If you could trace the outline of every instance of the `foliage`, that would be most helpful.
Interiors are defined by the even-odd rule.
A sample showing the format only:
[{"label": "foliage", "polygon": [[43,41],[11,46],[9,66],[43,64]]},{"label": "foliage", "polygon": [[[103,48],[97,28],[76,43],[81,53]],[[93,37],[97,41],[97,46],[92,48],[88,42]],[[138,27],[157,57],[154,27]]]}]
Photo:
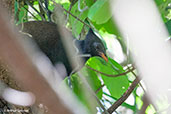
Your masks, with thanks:
[{"label": "foliage", "polygon": [[[70,7],[71,3],[67,0],[56,0],[56,2],[60,4],[64,8],[72,13],[76,18],[71,15],[67,17],[67,13],[64,11],[62,12],[68,19],[66,26],[71,29],[72,33],[76,38],[80,37],[85,28],[86,24],[90,25],[98,31],[102,31],[105,33],[114,34],[120,42],[123,48],[127,48],[124,44],[124,40],[122,37],[110,11],[109,0],[80,0],[80,7],[79,5],[79,1],[73,2],[72,7]],[[129,77],[134,77],[132,73],[127,74],[117,77],[109,77],[105,75],[90,69],[85,66],[80,70],[90,85],[92,89],[96,94],[98,98],[106,108],[110,106],[119,99],[128,88],[132,81]],[[30,6],[22,1],[23,2],[16,1],[15,8],[16,24],[32,20],[44,20],[40,14],[44,15],[45,20],[48,20],[48,16],[46,12],[41,12],[39,4],[37,0],[33,0]],[[106,74],[114,75],[126,72],[124,69],[124,67],[108,56],[109,62],[107,63],[99,57],[93,57],[88,60],[86,64],[92,68]],[[77,73],[74,73],[71,77],[72,88],[73,92],[82,103],[90,110],[90,104],[86,97],[87,93],[82,89],[84,85]],[[171,36],[171,8],[169,8],[169,0],[154,0],[161,14],[161,16]],[[123,103],[122,106],[133,111],[135,114],[142,106],[142,99],[143,91],[140,96],[136,93],[137,89],[142,87],[137,87],[132,94],[134,97],[135,103],[132,105],[126,102]],[[53,9],[57,6],[50,0],[49,1],[48,9],[53,13]],[[155,113],[154,107],[150,105],[145,112],[151,112]],[[100,108],[99,112],[103,112],[98,103],[94,108]],[[41,13],[39,14],[31,8],[31,6]],[[85,7],[89,7],[83,11],[80,11],[80,9],[84,9]],[[83,21],[84,23],[80,22],[77,18]],[[65,80],[68,85],[67,79]]]}]

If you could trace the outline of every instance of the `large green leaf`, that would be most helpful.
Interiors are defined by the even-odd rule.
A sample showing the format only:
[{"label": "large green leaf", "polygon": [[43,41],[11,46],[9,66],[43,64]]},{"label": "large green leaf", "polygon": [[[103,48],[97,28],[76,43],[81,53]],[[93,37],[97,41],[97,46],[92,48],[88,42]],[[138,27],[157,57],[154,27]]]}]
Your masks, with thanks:
[{"label": "large green leaf", "polygon": [[95,24],[101,24],[105,23],[111,18],[112,14],[110,11],[110,9],[109,0],[99,0],[93,4],[90,8],[88,14],[88,18],[92,21],[97,23]]},{"label": "large green leaf", "polygon": [[[127,89],[129,85],[129,82],[126,75],[118,77],[110,77],[103,75],[101,75],[104,82],[104,83],[108,89],[111,95],[116,98],[120,98]],[[113,74],[113,75],[125,72],[120,64],[119,64],[115,61],[109,58],[109,62],[107,63],[102,59],[99,57],[93,57],[89,59],[87,63],[89,66],[102,72],[108,74]]]}]

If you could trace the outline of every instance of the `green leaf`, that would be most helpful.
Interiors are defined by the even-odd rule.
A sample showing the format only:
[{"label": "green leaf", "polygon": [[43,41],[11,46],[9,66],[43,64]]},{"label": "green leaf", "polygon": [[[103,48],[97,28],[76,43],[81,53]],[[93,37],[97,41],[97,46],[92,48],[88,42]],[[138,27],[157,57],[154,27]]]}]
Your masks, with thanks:
[{"label": "green leaf", "polygon": [[[62,5],[64,9],[69,10],[70,4],[71,3],[63,3]],[[65,11],[64,13],[66,13]]]},{"label": "green leaf", "polygon": [[[83,23],[82,23],[77,19],[72,16],[71,15],[69,20],[71,24],[72,28],[72,34],[76,37],[78,37],[81,32],[83,27]],[[87,18],[88,12],[88,10],[86,10],[82,12],[81,13],[78,9],[78,2],[76,3],[75,4],[72,8],[71,13],[75,16],[83,21]],[[81,7],[85,7],[84,4],[81,4]]]},{"label": "green leaf", "polygon": [[95,28],[99,30],[103,28],[104,29],[105,29],[108,33],[113,34],[117,36],[121,36],[116,24],[113,19],[112,17],[105,23],[101,24],[97,24],[94,22],[92,22],[95,27]]},{"label": "green leaf", "polygon": [[106,85],[110,92],[112,96],[118,98],[116,99],[120,98],[127,89],[129,84],[128,85],[128,80],[124,77],[117,77],[115,78],[109,77],[102,75],[102,79],[103,79],[105,85]]},{"label": "green leaf", "polygon": [[[112,74],[113,75],[118,74],[119,71],[115,70],[111,65],[111,64],[108,63],[112,61],[111,60],[109,57],[109,60],[111,61],[107,62],[103,59],[100,57],[92,57],[85,63],[88,65],[92,68],[99,70],[104,73],[108,74]],[[122,66],[121,67],[122,69]]]},{"label": "green leaf", "polygon": [[164,1],[165,0],[155,0],[155,1],[158,6],[162,4]]},{"label": "green leaf", "polygon": [[88,14],[88,18],[92,21],[97,23],[95,24],[101,24],[105,23],[111,18],[112,14],[110,11],[109,0],[99,0],[93,4],[90,8]]},{"label": "green leaf", "polygon": [[[126,75],[118,77],[110,77],[103,75],[101,75],[104,82],[104,83],[108,89],[111,95],[116,98],[120,98],[127,89],[129,85],[129,82]],[[109,62],[107,64],[102,58],[98,57],[93,57],[89,59],[87,63],[90,67],[96,69],[101,72],[108,74],[110,74],[114,75],[119,74],[125,72],[120,64],[119,64],[115,61],[109,58]]]},{"label": "green leaf", "polygon": [[85,1],[87,6],[89,7],[93,5],[94,4],[94,0],[87,0]]}]

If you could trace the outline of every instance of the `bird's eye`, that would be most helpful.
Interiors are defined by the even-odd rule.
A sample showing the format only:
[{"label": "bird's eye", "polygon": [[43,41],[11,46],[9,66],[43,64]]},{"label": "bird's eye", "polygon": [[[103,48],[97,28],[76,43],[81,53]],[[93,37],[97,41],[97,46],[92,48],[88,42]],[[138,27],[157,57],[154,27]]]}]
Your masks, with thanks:
[{"label": "bird's eye", "polygon": [[99,51],[103,49],[102,47],[104,47],[99,43],[95,42],[93,45],[93,46],[97,52],[98,51]]},{"label": "bird's eye", "polygon": [[96,49],[100,49],[100,45],[98,45],[97,44]]},{"label": "bird's eye", "polygon": [[95,47],[95,49],[100,50],[101,49],[101,45],[100,44],[96,44]]}]

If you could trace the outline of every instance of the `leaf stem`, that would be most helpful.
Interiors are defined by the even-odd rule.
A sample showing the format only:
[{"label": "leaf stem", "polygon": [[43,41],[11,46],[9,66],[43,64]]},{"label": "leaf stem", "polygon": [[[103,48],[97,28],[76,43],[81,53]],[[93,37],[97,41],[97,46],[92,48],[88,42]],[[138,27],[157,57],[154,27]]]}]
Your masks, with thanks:
[{"label": "leaf stem", "polygon": [[115,75],[111,74],[107,74],[103,72],[102,72],[90,67],[91,66],[86,65],[87,68],[92,70],[103,75],[110,77],[117,77],[126,75],[128,73],[133,71],[134,70],[136,69],[134,68],[133,68],[125,72],[118,74]]}]

